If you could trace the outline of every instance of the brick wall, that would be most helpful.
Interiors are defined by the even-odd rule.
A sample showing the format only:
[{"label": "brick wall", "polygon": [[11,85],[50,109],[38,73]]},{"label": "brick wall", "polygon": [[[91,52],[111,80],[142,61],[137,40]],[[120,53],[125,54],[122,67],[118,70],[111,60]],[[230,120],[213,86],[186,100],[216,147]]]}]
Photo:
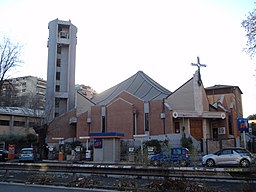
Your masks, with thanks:
[{"label": "brick wall", "polygon": [[[145,134],[144,125],[144,101],[124,91],[111,101],[106,107],[106,123],[105,132],[116,132],[124,134],[124,139],[131,139],[135,135]],[[76,114],[75,110],[70,111],[67,113],[55,119],[49,126],[49,133],[48,142],[54,142],[50,139],[53,137],[60,137],[67,138],[76,137],[78,141],[80,136],[89,136],[89,127],[90,129],[90,133],[102,132],[102,106],[97,105],[91,107],[90,113],[86,112],[81,114],[77,117],[77,121],[76,128],[69,124],[69,119],[75,116]],[[174,133],[173,128],[173,124],[172,115],[170,111],[163,105],[162,100],[157,100],[149,102],[149,134],[152,136],[162,134]],[[86,123],[89,116],[91,119],[91,124]],[[165,113],[165,119],[160,117],[161,113]]]},{"label": "brick wall", "polygon": [[133,129],[134,131],[133,122],[133,105],[130,103],[126,101],[121,98],[118,99],[107,106],[107,132],[113,132],[124,133],[124,138],[132,138],[134,134]]},{"label": "brick wall", "polygon": [[[111,101],[106,107],[106,132],[113,132],[124,133],[124,139],[129,139],[133,138],[133,135],[145,134],[144,125],[144,101],[124,91]],[[157,135],[162,134],[173,133],[172,122],[172,116],[170,112],[167,108],[163,106],[162,100],[158,100],[149,102],[149,129],[150,135]],[[91,117],[92,121],[91,128],[91,132],[102,132],[101,114],[101,110],[102,106],[93,106],[91,112]],[[165,119],[161,119],[160,115],[163,111],[167,117]],[[136,122],[136,127],[134,126],[134,122]],[[133,115],[136,114],[136,116]]]},{"label": "brick wall", "polygon": [[76,116],[76,110],[74,109],[54,119],[54,121],[49,124],[48,131],[48,142],[55,142],[57,141],[51,138],[59,138],[61,137],[65,139],[69,138],[73,138],[76,137],[76,126],[74,125],[70,125],[69,122],[70,118]]},{"label": "brick wall", "polygon": [[87,122],[88,112],[87,112],[80,114],[77,118],[77,124],[76,133],[76,137],[79,141],[80,140],[79,137],[88,136],[89,136],[89,126],[90,126]]}]

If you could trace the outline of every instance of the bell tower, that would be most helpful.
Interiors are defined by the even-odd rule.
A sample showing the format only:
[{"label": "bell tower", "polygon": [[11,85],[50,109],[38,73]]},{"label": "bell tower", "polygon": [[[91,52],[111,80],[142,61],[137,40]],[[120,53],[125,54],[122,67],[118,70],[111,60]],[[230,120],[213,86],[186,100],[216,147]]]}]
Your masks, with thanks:
[{"label": "bell tower", "polygon": [[47,123],[51,121],[56,117],[74,108],[75,106],[75,60],[76,62],[77,27],[72,24],[70,20],[68,21],[64,21],[56,19],[50,22],[48,26],[49,32],[49,36],[47,44],[48,50],[48,56],[47,77],[46,100],[45,112],[46,114],[46,121]]}]

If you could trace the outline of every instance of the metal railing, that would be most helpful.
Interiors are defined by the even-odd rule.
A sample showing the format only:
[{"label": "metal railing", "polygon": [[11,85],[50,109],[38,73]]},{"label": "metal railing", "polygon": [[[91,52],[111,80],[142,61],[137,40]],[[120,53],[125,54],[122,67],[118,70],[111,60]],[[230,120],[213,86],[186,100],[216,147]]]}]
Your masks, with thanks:
[{"label": "metal railing", "polygon": [[7,175],[11,171],[30,171],[47,173],[51,173],[53,172],[58,173],[81,174],[93,174],[116,175],[135,176],[158,177],[169,177],[182,178],[194,180],[198,179],[203,180],[214,180],[212,181],[228,180],[251,181],[256,182],[256,177],[255,175],[256,171],[256,167],[246,168],[216,168],[194,167],[156,167],[148,166],[130,165],[108,164],[71,164],[49,163],[10,163],[0,163],[0,170],[5,171]]}]

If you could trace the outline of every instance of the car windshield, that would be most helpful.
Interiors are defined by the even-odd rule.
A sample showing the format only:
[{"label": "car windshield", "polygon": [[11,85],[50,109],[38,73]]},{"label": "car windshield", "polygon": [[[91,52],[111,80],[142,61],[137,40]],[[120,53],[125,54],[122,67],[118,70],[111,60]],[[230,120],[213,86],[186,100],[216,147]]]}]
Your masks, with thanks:
[{"label": "car windshield", "polygon": [[24,150],[23,149],[22,154],[31,154],[32,152],[32,150]]},{"label": "car windshield", "polygon": [[173,149],[172,152],[172,154],[177,155],[182,154],[182,150],[180,149]]}]

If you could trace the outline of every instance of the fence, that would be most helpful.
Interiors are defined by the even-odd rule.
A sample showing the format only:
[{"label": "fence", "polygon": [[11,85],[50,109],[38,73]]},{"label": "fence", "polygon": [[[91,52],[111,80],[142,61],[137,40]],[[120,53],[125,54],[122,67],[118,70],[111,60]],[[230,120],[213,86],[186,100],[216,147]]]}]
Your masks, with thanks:
[{"label": "fence", "polygon": [[206,151],[207,155],[209,153],[217,152],[216,151],[226,147],[236,147],[236,142],[235,138],[223,138],[221,139],[216,140],[212,139],[206,139]]}]

